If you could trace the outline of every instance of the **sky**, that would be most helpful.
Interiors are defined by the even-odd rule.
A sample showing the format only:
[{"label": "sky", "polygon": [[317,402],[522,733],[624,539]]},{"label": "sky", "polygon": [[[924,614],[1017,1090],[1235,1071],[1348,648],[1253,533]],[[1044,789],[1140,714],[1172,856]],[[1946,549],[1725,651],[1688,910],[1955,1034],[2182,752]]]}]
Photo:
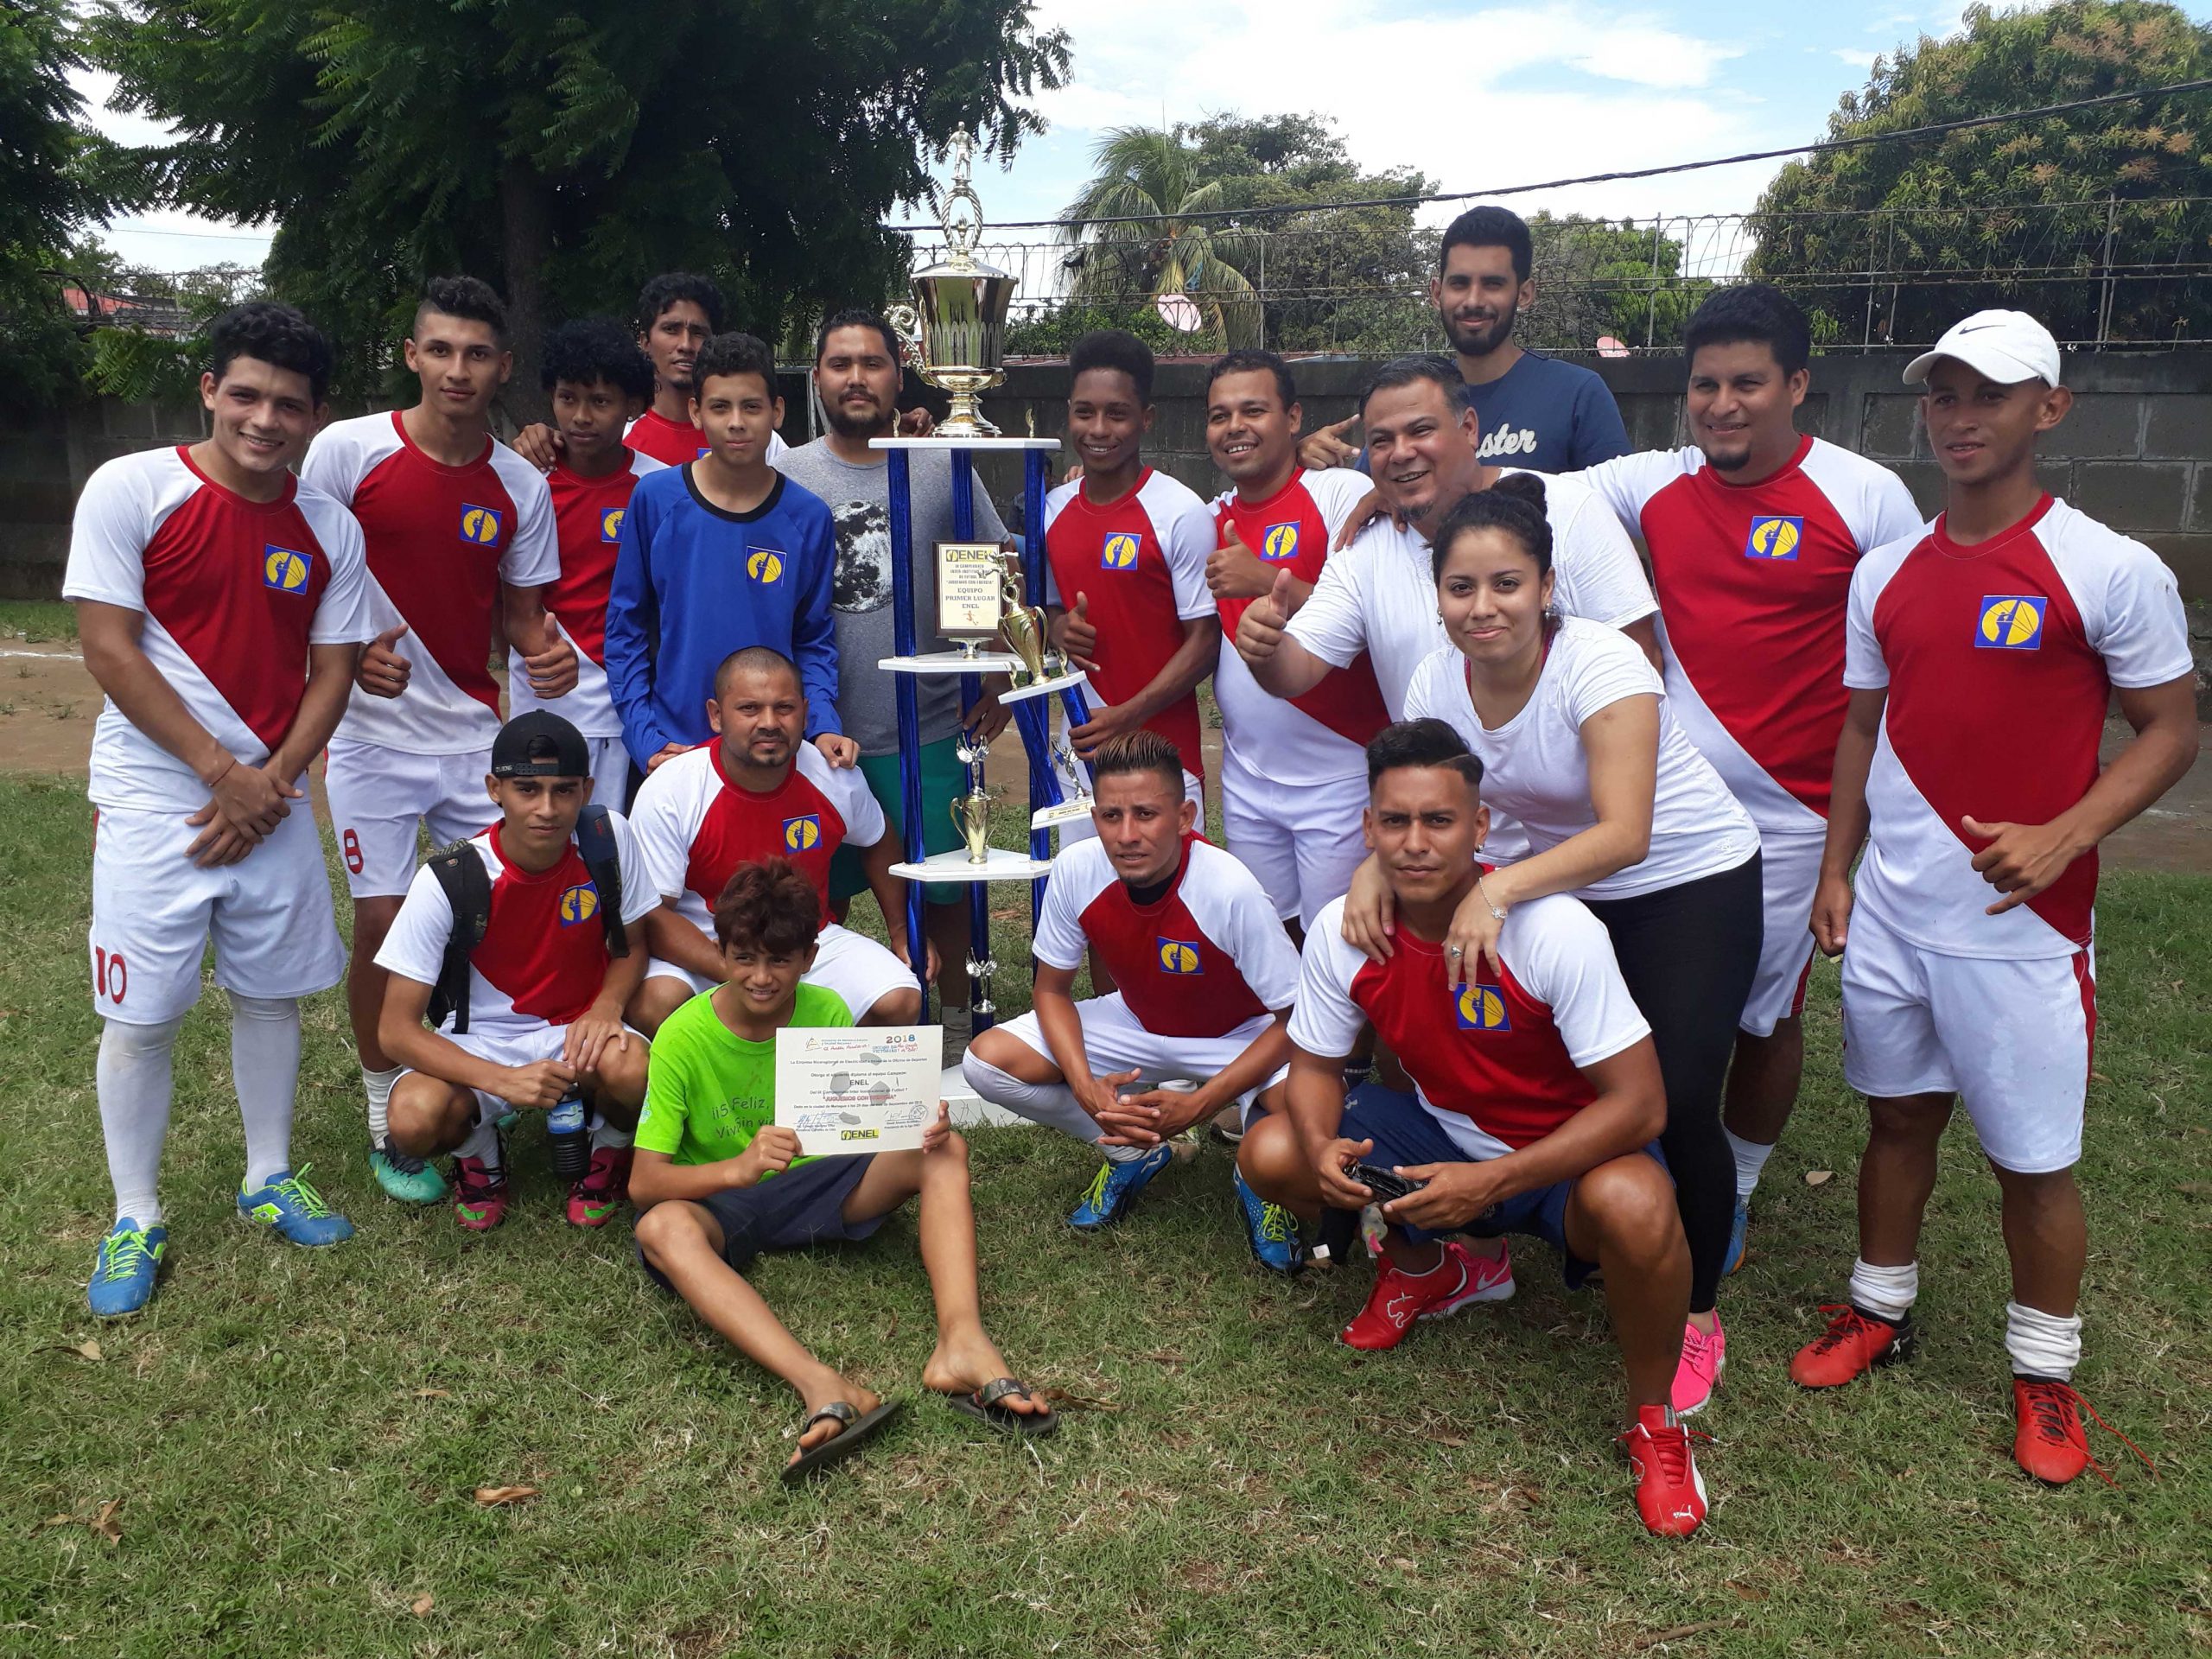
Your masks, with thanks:
[{"label": "sky", "polygon": [[[1839,5],[1729,0],[1618,4],[1579,0],[1496,6],[1472,0],[1038,0],[1036,22],[1068,31],[1073,60],[1070,86],[1036,100],[1049,130],[1021,146],[1009,171],[982,166],[975,182],[990,222],[1052,218],[1078,192],[1100,137],[1111,127],[1198,120],[1211,113],[1319,112],[1332,118],[1363,168],[1417,167],[1446,190],[1478,190],[1815,141],[1842,92],[1862,86],[1877,54],[1961,27],[1962,0],[1879,0]],[[1781,162],[1769,160],[1656,179],[1573,188],[1505,199],[1524,213],[1541,207],[1611,217],[1744,213]],[[267,250],[268,231],[164,213],[120,221],[105,236],[131,263],[169,270],[226,261],[255,264]],[[103,109],[105,78],[80,75],[97,125],[127,142],[148,142],[158,130]],[[2183,8],[2198,20],[2212,19],[2212,0],[2192,0]],[[1437,204],[1423,216],[1441,223],[1454,209]]]}]

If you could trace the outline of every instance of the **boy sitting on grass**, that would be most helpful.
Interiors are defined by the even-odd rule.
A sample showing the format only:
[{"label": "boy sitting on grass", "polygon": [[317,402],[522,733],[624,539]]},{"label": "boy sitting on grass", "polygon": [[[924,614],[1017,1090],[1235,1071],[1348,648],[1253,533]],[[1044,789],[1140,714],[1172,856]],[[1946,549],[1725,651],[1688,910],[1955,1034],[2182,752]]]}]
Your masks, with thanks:
[{"label": "boy sitting on grass", "polygon": [[966,1143],[951,1129],[943,1104],[919,1150],[824,1158],[800,1156],[798,1133],[773,1122],[776,1033],[785,1026],[850,1027],[851,1014],[833,991],[800,982],[813,960],[823,914],[813,882],[785,859],[741,864],[721,893],[712,916],[726,982],[679,1006],[658,1030],[629,1190],[639,1209],[637,1246],[645,1269],[747,1356],[791,1385],[804,1402],[798,1447],[782,1473],[787,1484],[849,1456],[891,1421],[903,1405],[846,1379],[802,1346],[741,1274],[756,1255],[868,1236],[909,1198],[919,1194],[919,1247],[937,1308],[938,1340],[922,1372],[925,1387],[949,1396],[951,1408],[1002,1432],[1039,1436],[1057,1428],[1057,1418],[1009,1370],[982,1326]]}]

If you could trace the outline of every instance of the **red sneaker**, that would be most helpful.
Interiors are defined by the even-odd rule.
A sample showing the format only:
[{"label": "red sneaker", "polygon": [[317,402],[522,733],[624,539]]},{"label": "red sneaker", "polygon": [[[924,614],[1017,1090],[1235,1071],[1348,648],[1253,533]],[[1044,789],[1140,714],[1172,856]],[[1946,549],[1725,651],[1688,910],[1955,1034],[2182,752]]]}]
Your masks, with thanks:
[{"label": "red sneaker", "polygon": [[1503,1249],[1496,1259],[1477,1257],[1456,1240],[1446,1240],[1442,1262],[1427,1274],[1414,1275],[1400,1270],[1385,1260],[1379,1264],[1376,1284],[1362,1313],[1340,1332],[1340,1341],[1356,1349],[1370,1351],[1388,1351],[1402,1341],[1415,1320],[1444,1318],[1472,1302],[1508,1300],[1515,1289],[1509,1254]]},{"label": "red sneaker", "polygon": [[2024,1470],[2036,1478],[2055,1485],[2068,1484],[2086,1468],[2092,1468],[2109,1484],[2115,1484],[2107,1471],[2089,1452],[2081,1417],[2082,1412],[2120,1440],[2156,1475],[2155,1466],[2133,1441],[2107,1423],[2066,1381],[2016,1374],[2014,1380],[2014,1399],[2018,1427],[2013,1456]]},{"label": "red sneaker", "polygon": [[487,1166],[481,1159],[457,1156],[454,1161],[453,1210],[459,1224],[466,1230],[480,1232],[491,1230],[502,1224],[506,1208],[508,1187],[503,1167]]},{"label": "red sneaker", "polygon": [[1636,1500],[1641,1519],[1649,1532],[1661,1536],[1687,1536],[1698,1529],[1707,1512],[1706,1492],[1692,1454],[1692,1440],[1710,1441],[1711,1436],[1682,1427],[1671,1410],[1655,1403],[1638,1407],[1637,1422],[1618,1437],[1637,1472]]},{"label": "red sneaker", "polygon": [[594,1148],[587,1173],[571,1184],[565,1214],[571,1225],[594,1229],[605,1224],[626,1201],[633,1153],[632,1147]]},{"label": "red sneaker", "polygon": [[1821,1305],[1819,1311],[1834,1316],[1825,1334],[1800,1350],[1790,1363],[1790,1380],[1807,1389],[1837,1388],[1856,1379],[1874,1366],[1909,1357],[1916,1336],[1909,1314],[1893,1322],[1866,1313],[1849,1304]]}]

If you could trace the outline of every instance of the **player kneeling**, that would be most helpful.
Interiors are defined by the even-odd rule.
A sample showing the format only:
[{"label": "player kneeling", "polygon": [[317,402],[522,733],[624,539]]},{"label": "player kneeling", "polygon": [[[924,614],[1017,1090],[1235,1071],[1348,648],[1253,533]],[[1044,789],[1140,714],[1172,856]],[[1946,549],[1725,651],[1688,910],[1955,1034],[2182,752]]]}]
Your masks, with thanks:
[{"label": "player kneeling", "polygon": [[643,975],[645,955],[626,931],[658,903],[622,817],[587,806],[593,785],[586,740],[562,717],[536,710],[507,722],[493,741],[486,786],[501,821],[420,868],[375,961],[391,973],[377,1033],[383,1048],[406,1070],[391,1093],[390,1134],[401,1152],[420,1158],[454,1153],[454,1211],[462,1228],[487,1231],[503,1220],[508,1196],[500,1123],[515,1109],[546,1110],[556,1172],[573,1176],[566,1214],[578,1226],[601,1226],[623,1200],[631,1155],[629,1131],[645,1093],[648,1044],[620,1019]]},{"label": "player kneeling", "polygon": [[[1626,1375],[1630,1424],[1620,1438],[1637,1471],[1637,1508],[1651,1532],[1681,1536],[1701,1523],[1707,1503],[1688,1440],[1668,1405],[1687,1314],[1691,1265],[1669,1179],[1648,1147],[1665,1122],[1664,1090],[1649,1028],[1626,989],[1605,930],[1576,899],[1560,894],[1513,906],[1491,958],[1466,963],[1464,987],[1441,945],[1457,906],[1476,887],[1489,817],[1479,798],[1480,765],[1449,725],[1427,718],[1389,726],[1369,746],[1366,837],[1393,889],[1398,922],[1392,956],[1376,965],[1341,938],[1341,899],[1323,909],[1307,936],[1291,1036],[1288,1111],[1251,1127],[1240,1147],[1240,1166],[1254,1190],[1313,1220],[1325,1208],[1353,1212],[1405,1185],[1381,1211],[1390,1229],[1372,1294],[1341,1339],[1363,1350],[1395,1347],[1417,1319],[1441,1318],[1475,1300],[1503,1300],[1514,1289],[1503,1236],[1530,1234],[1560,1249],[1570,1288],[1600,1268]],[[1369,1020],[1416,1083],[1414,1097],[1371,1088],[1347,1107],[1342,1065]]]},{"label": "player kneeling", "polygon": [[717,988],[686,1001],[659,1027],[632,1180],[639,1255],[655,1281],[675,1291],[734,1347],[791,1385],[804,1403],[798,1448],[783,1472],[787,1483],[849,1456],[895,1417],[901,1404],[849,1381],[802,1346],[741,1274],[757,1255],[870,1236],[909,1198],[919,1194],[918,1241],[938,1314],[938,1342],[922,1372],[925,1387],[950,1395],[953,1408],[1002,1432],[1039,1435],[1055,1430],[1058,1419],[1009,1370],[982,1326],[967,1149],[941,1109],[919,1151],[801,1158],[797,1132],[773,1122],[776,1033],[784,1027],[851,1027],[851,1014],[836,993],[804,979],[816,957],[822,910],[814,882],[791,862],[774,858],[739,866],[718,896],[712,917],[721,963]]},{"label": "player kneeling", "polygon": [[[1243,864],[1194,835],[1197,806],[1186,795],[1183,762],[1173,741],[1142,728],[1105,741],[1092,755],[1095,836],[1065,848],[1054,862],[1035,932],[1033,1010],[975,1039],[963,1064],[966,1081],[988,1102],[1100,1146],[1107,1159],[1069,1223],[1086,1230],[1114,1222],[1172,1157],[1171,1140],[1233,1103],[1249,1114],[1279,1109],[1290,1044],[1284,1025],[1297,982],[1296,957],[1267,893]],[[1303,1267],[1306,1251],[1288,1214],[1259,1198],[1234,1177],[1251,1248],[1262,1266],[1288,1273]],[[1119,989],[1077,1003],[1071,989],[1087,949],[1095,951]],[[1175,1081],[1196,1085],[1185,1092],[1160,1087]]]}]

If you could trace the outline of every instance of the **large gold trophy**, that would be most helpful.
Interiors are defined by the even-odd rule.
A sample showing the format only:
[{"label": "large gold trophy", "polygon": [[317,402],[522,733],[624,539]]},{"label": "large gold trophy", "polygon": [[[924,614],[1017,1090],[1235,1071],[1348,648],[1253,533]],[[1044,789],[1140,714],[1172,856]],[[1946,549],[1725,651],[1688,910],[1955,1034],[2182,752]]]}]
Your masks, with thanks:
[{"label": "large gold trophy", "polygon": [[982,417],[978,401],[981,393],[1002,383],[1006,321],[1017,282],[1014,276],[976,260],[973,254],[982,225],[980,201],[971,184],[973,139],[963,125],[952,139],[953,182],[944,196],[941,220],[949,253],[944,260],[912,275],[913,305],[893,307],[889,320],[919,355],[917,372],[925,382],[950,394],[949,416],[934,429],[943,438],[996,437],[1000,429]]}]

